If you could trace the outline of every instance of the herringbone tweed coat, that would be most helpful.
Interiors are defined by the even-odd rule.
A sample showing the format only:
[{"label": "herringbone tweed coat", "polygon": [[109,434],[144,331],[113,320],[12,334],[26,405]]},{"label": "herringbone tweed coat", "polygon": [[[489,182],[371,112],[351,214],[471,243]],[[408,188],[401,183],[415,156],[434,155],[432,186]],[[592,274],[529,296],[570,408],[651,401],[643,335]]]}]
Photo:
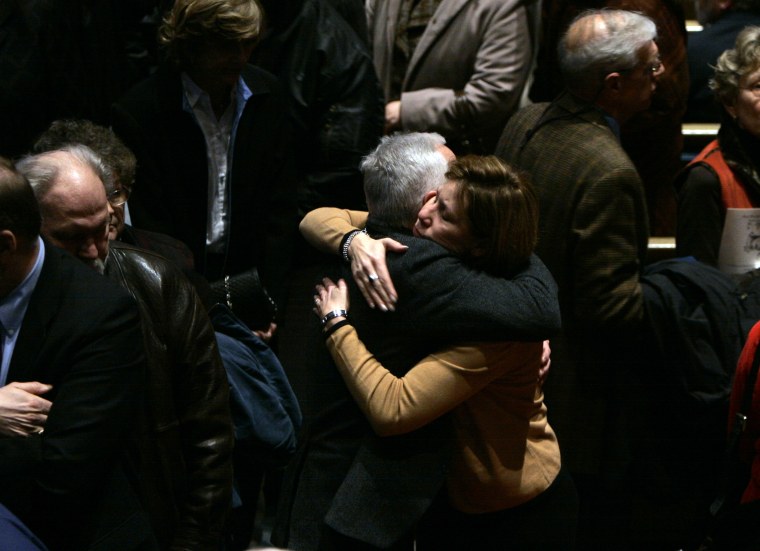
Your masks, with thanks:
[{"label": "herringbone tweed coat", "polygon": [[641,180],[604,114],[598,109],[566,93],[550,104],[534,104],[519,111],[507,124],[496,150],[497,155],[529,175],[540,201],[540,240],[537,251],[558,283],[563,325],[563,337],[552,342],[552,367],[545,389],[550,419],[559,436],[564,464],[573,472],[593,474],[613,466],[604,464],[604,457],[618,456],[616,450],[625,431],[623,399],[626,354],[622,351],[627,338],[643,318],[643,304],[639,278],[646,251],[648,236],[647,210]]}]

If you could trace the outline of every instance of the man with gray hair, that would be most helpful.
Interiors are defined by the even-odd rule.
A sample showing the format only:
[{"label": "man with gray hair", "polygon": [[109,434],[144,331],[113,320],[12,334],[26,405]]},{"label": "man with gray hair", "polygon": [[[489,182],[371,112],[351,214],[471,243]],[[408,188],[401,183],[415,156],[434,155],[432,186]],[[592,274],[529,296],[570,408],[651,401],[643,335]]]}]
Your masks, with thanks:
[{"label": "man with gray hair", "polygon": [[[402,255],[389,255],[387,271],[374,272],[357,265],[353,279],[347,263],[330,275],[346,278],[355,294],[359,285],[363,292],[392,277],[401,299],[384,303],[376,294],[367,293],[374,307],[359,299],[352,307],[351,318],[369,349],[376,350],[378,359],[396,373],[404,373],[426,354],[464,341],[545,340],[559,328],[555,285],[541,261],[533,255],[527,268],[508,281],[467,267],[463,261],[435,242],[413,236],[412,229],[425,199],[445,182],[448,161],[454,156],[438,134],[415,133],[385,137],[362,164],[369,213],[322,208],[307,215],[301,227],[309,241],[330,253],[350,254],[354,241],[369,238],[354,226],[366,227],[368,236],[393,238],[407,248]],[[322,336],[315,331],[309,382],[298,396],[305,404],[305,429],[300,438],[297,459],[288,468],[278,523],[272,542],[296,550],[403,548],[411,543],[413,531],[444,484],[453,430],[445,417],[404,436],[377,437],[354,402],[321,342]],[[311,238],[319,231],[328,235],[329,244]],[[328,217],[327,229],[318,219]],[[382,312],[385,303],[392,312]]]},{"label": "man with gray hair", "polygon": [[541,238],[536,251],[558,282],[564,334],[552,342],[554,369],[545,384],[546,399],[561,446],[564,465],[569,467],[579,489],[581,509],[579,547],[609,548],[610,541],[583,538],[606,525],[609,530],[618,530],[618,524],[601,519],[623,513],[618,496],[626,494],[616,476],[625,470],[626,429],[621,386],[624,371],[622,346],[643,320],[644,308],[639,280],[646,253],[648,237],[647,211],[642,184],[635,168],[619,143],[619,125],[649,106],[658,78],[664,70],[658,54],[656,25],[644,15],[622,10],[601,10],[582,13],[571,23],[560,44],[560,62],[567,90],[550,104],[536,104],[519,111],[506,126],[496,153],[519,170],[529,173],[539,198]]},{"label": "man with gray hair", "polygon": [[437,189],[444,180],[448,161],[453,158],[453,153],[445,144],[445,139],[437,133],[410,133],[383,138],[377,148],[364,158],[361,167],[364,178],[364,190],[369,209],[374,217],[393,227],[410,228],[415,222],[420,206],[420,198],[429,191]]},{"label": "man with gray hair", "polygon": [[146,400],[136,422],[134,446],[138,460],[138,491],[151,522],[160,549],[217,549],[221,544],[226,513],[231,503],[232,470],[231,459],[233,441],[227,383],[210,321],[192,285],[177,267],[154,253],[117,242],[108,242],[109,212],[106,190],[110,189],[111,179],[108,169],[91,149],[82,145],[70,145],[58,150],[24,158],[18,168],[29,180],[39,204],[42,218],[41,234],[51,243],[67,251],[123,287],[136,299],[140,314],[143,340],[147,354]]}]

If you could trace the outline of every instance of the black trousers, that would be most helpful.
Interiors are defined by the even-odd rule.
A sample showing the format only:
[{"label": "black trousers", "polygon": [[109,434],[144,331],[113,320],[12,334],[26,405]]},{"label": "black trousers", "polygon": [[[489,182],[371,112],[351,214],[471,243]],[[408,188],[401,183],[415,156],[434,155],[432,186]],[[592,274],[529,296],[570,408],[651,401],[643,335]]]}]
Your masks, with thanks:
[{"label": "black trousers", "polygon": [[466,514],[451,508],[444,491],[418,525],[416,551],[437,551],[449,549],[506,550],[513,549],[523,551],[574,550],[578,515],[578,496],[572,478],[562,469],[554,482],[542,493],[530,501],[516,507],[485,514]]}]

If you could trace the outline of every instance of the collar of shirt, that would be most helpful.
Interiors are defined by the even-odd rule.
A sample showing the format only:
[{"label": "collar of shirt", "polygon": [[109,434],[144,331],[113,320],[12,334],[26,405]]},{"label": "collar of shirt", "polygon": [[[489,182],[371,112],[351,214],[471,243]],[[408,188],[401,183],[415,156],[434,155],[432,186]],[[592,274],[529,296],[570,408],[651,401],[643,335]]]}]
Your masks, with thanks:
[{"label": "collar of shirt", "polygon": [[621,130],[619,122],[613,117],[604,111],[602,109],[602,112],[608,125],[616,137],[619,142],[621,139]]},{"label": "collar of shirt", "polygon": [[45,254],[45,244],[38,236],[38,251],[37,258],[33,267],[21,283],[6,297],[0,301],[0,322],[5,331],[0,330],[0,339],[3,339],[4,351],[2,362],[0,366],[0,384],[4,386],[12,352],[32,294],[35,288],[41,272]]},{"label": "collar of shirt", "polygon": [[185,98],[184,105],[186,109],[188,108],[192,110],[199,106],[200,102],[205,98],[208,98],[208,94],[193,81],[187,73],[183,72],[181,75],[181,79]]},{"label": "collar of shirt", "polygon": [[[197,109],[201,109],[209,114],[213,114],[213,111],[208,94],[193,81],[187,73],[183,72],[181,77],[184,94],[183,95],[183,107],[185,111],[192,113]],[[236,85],[231,92],[231,105],[234,106],[233,135],[248,100],[252,95],[251,91],[241,76],[240,76]],[[229,106],[219,123],[226,117],[229,111]]]},{"label": "collar of shirt", "polygon": [[235,91],[236,95],[236,113],[233,131],[233,137],[238,123],[242,115],[244,107],[249,99],[253,94],[241,76],[238,81]]}]

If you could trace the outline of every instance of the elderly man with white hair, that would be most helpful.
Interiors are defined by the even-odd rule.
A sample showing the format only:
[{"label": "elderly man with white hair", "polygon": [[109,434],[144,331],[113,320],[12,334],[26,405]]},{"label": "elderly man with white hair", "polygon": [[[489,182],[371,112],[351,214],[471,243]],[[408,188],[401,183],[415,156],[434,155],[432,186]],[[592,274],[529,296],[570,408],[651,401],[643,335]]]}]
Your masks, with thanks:
[{"label": "elderly man with white hair", "polygon": [[634,166],[620,144],[620,125],[638,112],[648,109],[659,77],[665,70],[658,53],[656,24],[644,15],[622,10],[600,10],[581,13],[569,27],[560,44],[559,58],[567,89],[554,102],[531,105],[517,113],[505,127],[496,153],[516,168],[529,174],[539,198],[541,238],[536,251],[558,283],[563,325],[563,336],[552,341],[554,369],[545,383],[546,399],[560,443],[563,461],[574,476],[581,498],[580,544],[611,548],[599,529],[618,530],[616,522],[604,522],[623,514],[625,490],[621,487],[625,465],[627,430],[623,405],[631,392],[624,393],[623,380],[626,339],[636,332],[644,317],[644,304],[639,281],[647,247],[648,235],[647,209],[642,182]]}]

